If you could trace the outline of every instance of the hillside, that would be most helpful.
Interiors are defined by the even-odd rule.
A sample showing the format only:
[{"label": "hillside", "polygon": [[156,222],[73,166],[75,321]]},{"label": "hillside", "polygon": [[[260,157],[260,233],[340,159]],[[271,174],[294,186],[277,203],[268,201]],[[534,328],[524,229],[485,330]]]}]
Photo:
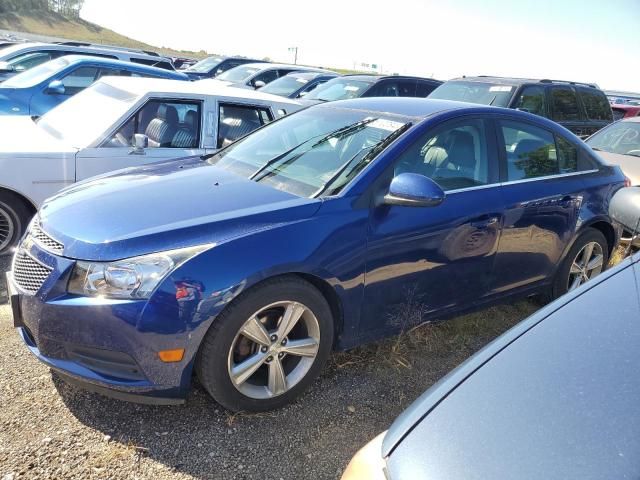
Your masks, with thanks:
[{"label": "hillside", "polygon": [[208,55],[203,51],[198,52],[180,51],[153,46],[133,39],[79,18],[68,18],[55,12],[34,10],[28,13],[23,12],[9,13],[0,13],[0,29],[15,31],[87,42],[107,44],[146,50],[153,50],[169,56],[185,56],[195,58],[202,58]]}]

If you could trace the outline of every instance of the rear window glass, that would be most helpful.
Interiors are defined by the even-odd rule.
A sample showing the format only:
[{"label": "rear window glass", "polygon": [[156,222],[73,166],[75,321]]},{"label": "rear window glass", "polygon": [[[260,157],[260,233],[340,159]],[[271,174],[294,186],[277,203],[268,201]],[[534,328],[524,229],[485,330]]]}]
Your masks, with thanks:
[{"label": "rear window glass", "polygon": [[582,89],[581,88],[580,93],[586,112],[588,118],[592,120],[598,120],[611,121],[612,117],[611,108],[604,94],[602,94],[597,91],[593,91]]}]

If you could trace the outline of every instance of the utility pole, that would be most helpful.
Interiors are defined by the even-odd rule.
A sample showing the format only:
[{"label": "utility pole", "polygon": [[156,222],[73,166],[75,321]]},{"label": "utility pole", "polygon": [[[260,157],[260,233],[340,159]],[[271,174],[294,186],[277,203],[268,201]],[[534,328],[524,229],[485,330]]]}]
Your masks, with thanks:
[{"label": "utility pole", "polygon": [[288,48],[289,53],[290,52],[294,52],[294,64],[298,65],[297,64],[298,48],[296,45],[296,47],[292,47]]}]

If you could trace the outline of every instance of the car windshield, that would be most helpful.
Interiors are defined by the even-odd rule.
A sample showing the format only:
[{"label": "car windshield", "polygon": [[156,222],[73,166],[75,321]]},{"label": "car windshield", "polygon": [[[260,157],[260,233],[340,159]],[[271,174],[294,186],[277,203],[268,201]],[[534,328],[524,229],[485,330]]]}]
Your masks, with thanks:
[{"label": "car windshield", "polygon": [[208,57],[187,68],[185,71],[188,71],[200,73],[206,73],[214,69],[217,65],[221,63],[223,59],[222,57]]},{"label": "car windshield", "polygon": [[593,149],[607,152],[635,156],[640,157],[640,122],[623,121],[619,121],[601,130],[585,141]]},{"label": "car windshield", "polygon": [[221,74],[216,78],[220,80],[238,83],[242,82],[246,80],[254,74],[258,72],[261,69],[257,67],[239,66],[226,71]]},{"label": "car windshield", "polygon": [[132,108],[140,97],[133,93],[120,89],[99,81],[46,113],[36,121],[38,126],[57,139],[62,140],[74,147],[81,148],[88,146],[108,130],[128,111]]},{"label": "car windshield", "polygon": [[441,85],[428,95],[428,98],[466,102],[503,107],[507,107],[512,96],[514,86],[508,85],[499,85],[481,82],[459,81],[448,81]]},{"label": "car windshield", "polygon": [[312,197],[337,194],[389,144],[411,125],[407,118],[384,114],[354,110],[315,107],[289,116],[257,131],[209,158],[210,163],[250,179],[299,196]]},{"label": "car windshield", "polygon": [[288,97],[308,83],[307,79],[297,76],[286,75],[266,85],[260,89],[261,92]]},{"label": "car windshield", "polygon": [[361,80],[353,80],[342,78],[335,78],[318,87],[304,98],[308,99],[324,101],[333,101],[360,97],[368,87],[373,83]]},{"label": "car windshield", "polygon": [[69,61],[66,58],[62,57],[57,59],[46,62],[9,78],[2,83],[2,87],[19,88],[27,88],[35,86],[51,77],[54,74],[69,65]]}]

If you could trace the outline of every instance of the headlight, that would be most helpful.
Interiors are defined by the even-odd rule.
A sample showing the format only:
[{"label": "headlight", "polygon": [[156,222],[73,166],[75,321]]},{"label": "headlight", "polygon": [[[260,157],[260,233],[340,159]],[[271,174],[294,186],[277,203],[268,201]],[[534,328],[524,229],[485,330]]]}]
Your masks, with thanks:
[{"label": "headlight", "polygon": [[111,262],[91,262],[77,261],[68,284],[68,292],[76,295],[101,296],[113,298],[140,299],[148,298],[161,281],[170,273],[186,261],[212,246],[212,244],[162,252]]}]

